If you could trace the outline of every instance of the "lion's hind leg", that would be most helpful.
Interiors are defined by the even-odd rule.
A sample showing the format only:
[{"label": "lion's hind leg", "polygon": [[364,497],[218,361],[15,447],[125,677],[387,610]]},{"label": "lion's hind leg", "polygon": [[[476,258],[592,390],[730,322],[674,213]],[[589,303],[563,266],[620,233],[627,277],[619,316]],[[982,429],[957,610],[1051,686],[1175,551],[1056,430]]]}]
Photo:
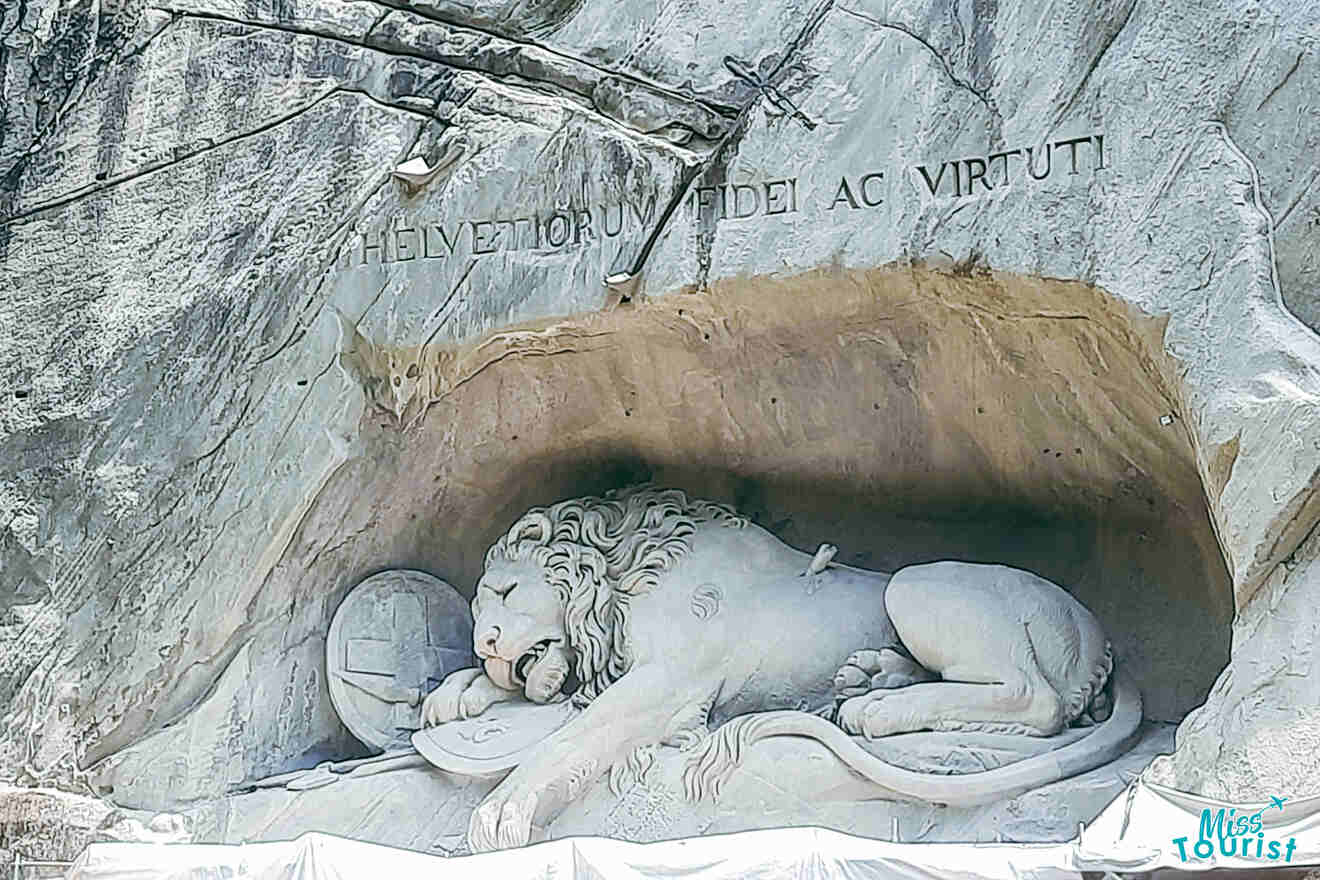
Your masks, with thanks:
[{"label": "lion's hind leg", "polygon": [[885,605],[901,643],[917,662],[941,676],[942,681],[916,684],[896,690],[879,690],[847,700],[840,708],[839,723],[848,732],[874,737],[916,730],[957,729],[1051,735],[1063,728],[1065,712],[1060,693],[1043,672],[1034,641],[1060,654],[1059,646],[1076,642],[1075,623],[1069,615],[1056,613],[1060,603],[1038,602],[1026,603],[1036,616],[1024,615],[1022,597],[1032,597],[1041,590],[1036,575],[1004,567],[942,562],[908,567],[897,572],[886,588]]},{"label": "lion's hind leg", "polygon": [[898,689],[879,689],[845,700],[838,711],[838,724],[850,733],[873,738],[917,730],[971,730],[1046,736],[1055,734],[1064,726],[1065,710],[1062,698],[1041,672],[1024,630],[1022,645],[999,663],[947,667],[942,681],[916,684]]}]

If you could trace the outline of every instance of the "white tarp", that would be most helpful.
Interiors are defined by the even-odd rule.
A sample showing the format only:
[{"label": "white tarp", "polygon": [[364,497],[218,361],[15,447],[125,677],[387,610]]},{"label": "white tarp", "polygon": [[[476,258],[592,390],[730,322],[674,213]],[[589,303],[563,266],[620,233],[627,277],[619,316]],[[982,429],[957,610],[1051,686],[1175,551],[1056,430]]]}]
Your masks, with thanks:
[{"label": "white tarp", "polygon": [[1077,873],[1066,868],[1072,846],[897,844],[873,841],[816,828],[795,828],[722,835],[651,844],[635,844],[596,838],[565,839],[516,850],[454,858],[426,855],[309,832],[292,842],[235,846],[121,844],[92,844],[70,869],[69,880],[219,880],[239,877],[254,880],[399,880],[406,878],[442,878],[446,880],[551,880],[739,880],[867,878],[1022,878],[1026,880],[1075,880]]},{"label": "white tarp", "polygon": [[[1060,844],[908,844],[869,840],[818,828],[792,828],[729,834],[650,844],[635,844],[595,838],[557,840],[517,850],[454,858],[411,852],[311,832],[289,842],[236,845],[92,844],[69,870],[68,880],[345,880],[401,880],[405,878],[578,880],[771,880],[778,877],[805,880],[874,880],[881,878],[972,880],[1079,880],[1082,871],[1134,872],[1166,868],[1181,869],[1291,867],[1320,864],[1320,797],[1275,804],[1234,805],[1188,795],[1138,780],[1072,842]],[[1259,830],[1237,836],[1234,857],[1225,857],[1214,819],[1222,808],[1227,829],[1254,829],[1250,816],[1260,816]],[[1214,852],[1210,858],[1194,858],[1206,809]],[[1279,842],[1279,859],[1269,860],[1269,841]],[[1188,860],[1182,861],[1176,839],[1182,837]],[[1281,857],[1287,841],[1293,841],[1289,862]],[[1241,857],[1242,838],[1248,839],[1248,858]]]},{"label": "white tarp", "polygon": [[[1084,830],[1075,844],[1074,863],[1079,869],[1094,870],[1093,864],[1104,870],[1144,871],[1162,867],[1183,869],[1289,867],[1320,864],[1320,796],[1252,804],[1233,804],[1180,792],[1138,778]],[[1244,823],[1248,833],[1235,835],[1230,832]],[[1270,843],[1277,843],[1277,858],[1270,859]],[[1222,839],[1219,831],[1226,826],[1230,833]],[[1203,821],[1207,825],[1208,839],[1202,832]],[[1209,858],[1197,854],[1202,853],[1211,850]],[[1245,842],[1247,857],[1242,857]]]}]

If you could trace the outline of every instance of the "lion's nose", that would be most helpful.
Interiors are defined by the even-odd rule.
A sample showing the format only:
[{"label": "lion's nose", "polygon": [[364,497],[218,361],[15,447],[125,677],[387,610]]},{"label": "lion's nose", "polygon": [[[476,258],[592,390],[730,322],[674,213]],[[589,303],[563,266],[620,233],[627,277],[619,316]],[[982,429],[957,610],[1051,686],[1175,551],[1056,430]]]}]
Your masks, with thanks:
[{"label": "lion's nose", "polygon": [[500,631],[498,626],[492,626],[479,635],[474,637],[474,645],[477,654],[483,658],[495,656],[497,642],[500,635]]}]

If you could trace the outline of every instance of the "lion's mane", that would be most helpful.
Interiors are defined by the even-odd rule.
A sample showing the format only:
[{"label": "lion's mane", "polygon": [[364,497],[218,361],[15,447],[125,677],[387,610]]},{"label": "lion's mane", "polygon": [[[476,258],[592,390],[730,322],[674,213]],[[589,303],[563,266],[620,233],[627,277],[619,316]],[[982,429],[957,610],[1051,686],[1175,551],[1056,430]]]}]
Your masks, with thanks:
[{"label": "lion's mane", "polygon": [[698,525],[709,521],[740,528],[748,522],[730,507],[706,501],[691,500],[680,490],[638,486],[595,497],[577,498],[527,512],[486,552],[485,567],[504,561],[534,561],[541,566],[564,607],[565,630],[575,655],[575,672],[581,684],[573,698],[576,705],[585,706],[627,672],[631,664],[628,642],[629,601],[655,588],[661,576],[691,549],[691,539]]}]

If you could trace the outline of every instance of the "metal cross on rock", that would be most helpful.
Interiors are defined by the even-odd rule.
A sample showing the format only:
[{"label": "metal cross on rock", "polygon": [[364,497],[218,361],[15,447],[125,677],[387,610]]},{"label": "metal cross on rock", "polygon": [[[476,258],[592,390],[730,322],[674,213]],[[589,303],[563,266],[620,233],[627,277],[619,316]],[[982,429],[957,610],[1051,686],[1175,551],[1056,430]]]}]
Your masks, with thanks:
[{"label": "metal cross on rock", "polygon": [[768,80],[762,77],[746,63],[732,56],[724,56],[723,63],[732,75],[754,87],[772,106],[799,122],[809,131],[814,130],[817,124],[809,118]]}]

